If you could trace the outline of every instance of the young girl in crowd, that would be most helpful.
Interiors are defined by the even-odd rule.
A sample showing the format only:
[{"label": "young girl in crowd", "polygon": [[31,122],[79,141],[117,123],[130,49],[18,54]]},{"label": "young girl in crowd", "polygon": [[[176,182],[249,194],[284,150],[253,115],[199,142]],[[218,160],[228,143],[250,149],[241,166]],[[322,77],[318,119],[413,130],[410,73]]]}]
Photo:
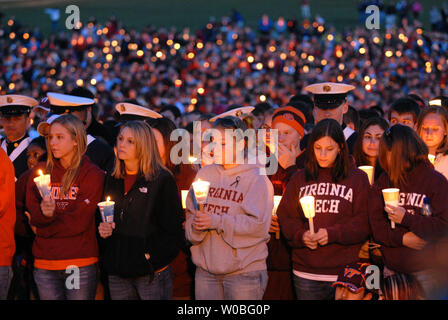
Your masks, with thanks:
[{"label": "young girl in crowd", "polygon": [[417,132],[428,148],[429,154],[435,156],[434,166],[436,170],[443,174],[448,180],[448,141],[447,137],[448,129],[448,113],[445,108],[437,107],[429,107],[425,109],[424,108],[417,121]]},{"label": "young girl in crowd", "polygon": [[[216,119],[212,127],[217,130],[213,136],[215,164],[205,166],[198,172],[196,179],[210,182],[208,199],[201,212],[194,200],[194,193],[191,188],[187,200],[187,218],[185,226],[186,237],[192,244],[191,251],[193,261],[196,265],[195,284],[195,291],[196,299],[227,300],[258,300],[262,299],[267,283],[266,259],[268,252],[266,243],[269,238],[269,229],[273,206],[273,186],[266,176],[262,174],[262,166],[247,164],[247,153],[245,149],[246,143],[244,137],[235,132],[236,129],[246,130],[246,126],[240,119],[229,116]],[[234,130],[235,136],[232,141],[228,141],[224,138],[226,129]],[[244,153],[244,164],[238,163],[235,158],[239,152]]]},{"label": "young girl in crowd", "polygon": [[31,290],[35,300],[39,298],[37,289],[32,275],[34,258],[32,254],[32,246],[35,235],[29,224],[29,213],[25,205],[28,182],[31,176],[35,177],[35,172],[33,169],[39,162],[47,160],[47,155],[45,137],[39,136],[31,141],[27,149],[27,160],[28,170],[23,173],[16,182],[15,186],[16,200],[16,222],[15,226],[16,244],[16,256],[20,255],[21,259],[18,265],[18,271],[15,276],[19,277],[20,285],[17,286],[17,299],[22,300],[29,300]]},{"label": "young girl in crowd", "polygon": [[[180,196],[181,196],[181,190],[188,190],[193,182],[198,169],[196,165],[183,163],[175,165],[170,158],[171,150],[177,142],[170,139],[170,135],[176,128],[175,124],[168,118],[160,118],[156,119],[151,119],[147,120],[153,130],[160,156],[165,167],[174,175]],[[186,241],[185,244],[172,264],[173,272],[173,298],[182,299],[189,299],[193,294],[194,265],[191,263],[190,251]],[[186,221],[184,216],[183,221]]]},{"label": "young girl in crowd", "polygon": [[[425,144],[411,128],[401,125],[394,125],[384,133],[380,143],[379,162],[386,172],[374,183],[369,200],[369,219],[375,242],[381,244],[381,249],[384,260],[386,275],[394,272],[412,274],[417,278],[424,290],[426,297],[431,297],[435,292],[437,286],[435,274],[432,270],[440,257],[438,250],[438,243],[447,237],[448,225],[448,182],[444,176],[433,169],[428,160],[428,149]],[[399,201],[398,206],[385,205],[383,201],[382,192],[386,188],[399,188]],[[426,213],[422,210],[425,198],[429,199],[430,212]],[[391,225],[391,221],[395,223],[395,229]]]},{"label": "young girl in crowd", "polygon": [[[272,129],[277,130],[278,138],[278,168],[276,173],[269,177],[274,187],[274,194],[278,196],[282,196],[287,184],[290,179],[299,169],[303,169],[305,160],[305,150],[300,150],[300,141],[304,134],[304,128],[306,119],[302,112],[292,106],[287,106],[275,110],[272,120]],[[291,275],[291,264],[290,249],[283,235],[277,240],[276,235],[280,232],[277,215],[273,215],[270,230],[271,238],[268,243],[269,253],[267,260],[269,273],[269,279],[264,298],[269,300],[274,299],[289,300],[294,299],[294,292]]]},{"label": "young girl in crowd", "polygon": [[354,151],[353,155],[357,166],[374,166],[374,181],[380,176],[383,171],[378,161],[379,144],[382,134],[387,130],[389,126],[386,120],[378,117],[370,118],[364,121],[362,125],[356,142],[354,147]]},{"label": "young girl in crowd", "polygon": [[178,254],[183,239],[181,203],[174,177],[164,166],[160,158],[152,129],[144,121],[129,121],[123,125],[117,138],[115,168],[112,174],[106,178],[104,193],[105,197],[109,196],[115,202],[114,211],[114,223],[99,223],[99,235],[105,239],[103,263],[108,275],[110,295],[113,300],[128,300],[132,299],[153,300],[166,300],[172,298],[172,272],[170,264]]},{"label": "young girl in crowd", "polygon": [[[334,300],[335,291],[331,284],[336,281],[339,271],[347,264],[358,261],[358,254],[362,245],[368,237],[369,230],[366,203],[368,195],[369,185],[367,175],[357,168],[350,159],[348,149],[341,126],[334,119],[323,119],[315,126],[310,136],[307,152],[307,158],[305,168],[292,177],[286,189],[277,211],[281,231],[292,248],[293,275],[296,294],[298,300]],[[315,212],[314,223],[315,233],[311,233],[308,221],[304,214],[299,201],[303,196],[315,196]]]},{"label": "young girl in crowd", "polygon": [[[50,125],[47,138],[48,148],[48,156],[47,163],[41,163],[36,166],[28,182],[26,198],[26,205],[31,216],[30,224],[36,228],[36,235],[33,246],[34,264],[34,276],[38,289],[40,298],[44,300],[94,300],[97,286],[97,272],[98,250],[95,228],[95,212],[103,191],[102,187],[104,176],[103,172],[84,155],[87,147],[87,140],[84,125],[79,119],[71,115],[63,115],[53,120]],[[46,173],[51,175],[51,196],[41,197],[33,178],[37,176],[39,169]],[[72,281],[66,279],[74,274],[79,274],[78,278]]]}]

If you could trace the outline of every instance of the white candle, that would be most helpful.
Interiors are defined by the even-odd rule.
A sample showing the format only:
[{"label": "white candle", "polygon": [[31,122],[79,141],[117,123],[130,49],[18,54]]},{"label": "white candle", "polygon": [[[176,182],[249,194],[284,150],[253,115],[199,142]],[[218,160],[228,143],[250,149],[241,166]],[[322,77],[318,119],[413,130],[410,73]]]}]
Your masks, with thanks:
[{"label": "white candle", "polygon": [[[397,207],[399,202],[399,191],[401,191],[397,188],[387,188],[382,190],[383,196],[385,203]],[[393,230],[395,227],[395,222],[391,221],[391,226]]]},{"label": "white candle", "polygon": [[374,167],[372,166],[359,166],[358,168],[366,173],[368,176],[369,181],[371,185],[373,184],[374,180]]},{"label": "white candle", "polygon": [[182,206],[183,209],[186,209],[186,201],[188,194],[189,190],[181,190]]},{"label": "white candle", "polygon": [[189,159],[190,164],[192,164],[196,163],[197,159],[196,157],[192,156],[190,156]]},{"label": "white candle", "polygon": [[51,188],[50,186],[51,182],[51,178],[50,174],[43,174],[42,170],[38,170],[39,176],[33,179],[34,183],[35,182],[42,197],[49,196],[51,195]]},{"label": "white candle", "polygon": [[[278,215],[276,214],[280,201],[281,203],[282,196],[274,196],[274,205],[272,215],[276,217]],[[280,238],[280,233],[281,232],[277,231],[276,232],[275,238],[278,239]]]},{"label": "white candle", "polygon": [[103,222],[108,223],[113,222],[114,216],[114,206],[115,202],[110,200],[110,197],[108,196],[106,201],[105,201],[98,203],[98,208],[99,206],[102,218],[102,220]]},{"label": "white candle", "polygon": [[304,214],[306,218],[308,218],[310,226],[310,230],[311,234],[314,234],[314,231],[313,218],[315,215],[315,200],[314,196],[306,196],[301,198],[300,199],[300,203]]},{"label": "white candle", "polygon": [[193,188],[195,196],[197,202],[200,206],[201,211],[202,210],[202,206],[206,203],[208,195],[209,188],[210,186],[210,182],[198,179],[198,180],[192,183]]}]

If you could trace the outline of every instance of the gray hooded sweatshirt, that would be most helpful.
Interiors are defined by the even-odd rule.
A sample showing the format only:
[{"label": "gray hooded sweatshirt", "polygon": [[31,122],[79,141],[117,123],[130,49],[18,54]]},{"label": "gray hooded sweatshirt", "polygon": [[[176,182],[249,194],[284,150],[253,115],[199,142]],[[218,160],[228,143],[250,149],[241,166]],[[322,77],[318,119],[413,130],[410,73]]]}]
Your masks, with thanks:
[{"label": "gray hooded sweatshirt", "polygon": [[185,225],[186,237],[192,244],[191,249],[193,264],[213,274],[220,275],[232,275],[245,272],[266,270],[266,260],[268,253],[267,243],[270,239],[269,230],[272,216],[273,202],[273,187],[266,175],[260,174],[260,165],[243,164],[226,170],[222,165],[213,164],[202,168],[197,174],[195,180],[199,179],[211,182],[207,201],[203,211],[212,213],[212,224],[209,230],[198,231],[192,226],[197,208],[192,186],[187,198],[187,207],[188,211]]}]

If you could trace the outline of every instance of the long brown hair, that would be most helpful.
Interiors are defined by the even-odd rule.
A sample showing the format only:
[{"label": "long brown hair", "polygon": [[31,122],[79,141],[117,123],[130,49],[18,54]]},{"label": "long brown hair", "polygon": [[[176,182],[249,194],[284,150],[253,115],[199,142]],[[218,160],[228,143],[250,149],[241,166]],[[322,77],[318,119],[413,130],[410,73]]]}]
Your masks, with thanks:
[{"label": "long brown hair", "polygon": [[[126,127],[131,131],[134,138],[136,149],[136,156],[139,161],[138,175],[143,175],[146,181],[151,181],[157,176],[162,169],[166,169],[162,162],[157,148],[157,144],[154,135],[150,126],[143,121],[128,121],[121,127],[119,135],[120,135]],[[119,159],[116,154],[115,165],[112,176],[117,179],[123,179],[126,175],[126,173],[124,161]]]},{"label": "long brown hair", "polygon": [[[72,186],[79,173],[81,165],[81,160],[87,149],[87,139],[86,130],[82,121],[77,118],[77,117],[70,114],[66,114],[57,118],[51,123],[50,127],[57,123],[61,125],[68,130],[72,138],[77,144],[74,146],[75,152],[70,165],[64,174],[62,180],[62,194],[66,194]],[[55,164],[55,159],[52,153],[51,148],[47,148],[47,172],[52,172]]]},{"label": "long brown hair", "polygon": [[432,107],[428,107],[424,109],[423,110],[418,119],[417,124],[417,132],[421,137],[422,125],[424,120],[427,115],[432,114],[436,114],[440,115],[441,118],[445,128],[445,136],[442,142],[438,148],[436,152],[436,154],[442,153],[444,154],[448,154],[448,140],[447,136],[448,132],[448,114],[447,110],[441,107],[438,107],[434,106]]},{"label": "long brown hair", "polygon": [[152,129],[158,130],[161,134],[163,138],[163,142],[165,150],[165,159],[162,159],[163,164],[174,174],[178,173],[179,165],[175,165],[170,159],[171,150],[177,142],[175,141],[171,141],[170,136],[172,131],[176,130],[177,128],[173,121],[167,118],[159,118],[155,119],[150,119],[145,121],[150,125]]},{"label": "long brown hair", "polygon": [[383,135],[380,142],[379,155],[379,163],[388,175],[391,182],[394,188],[407,183],[406,174],[418,165],[429,162],[428,157],[428,149],[426,145],[413,129],[412,129],[407,126],[397,124],[390,127]]},{"label": "long brown hair", "polygon": [[[371,165],[367,157],[367,156],[363,150],[363,142],[365,133],[369,127],[377,125],[385,132],[389,126],[387,122],[384,118],[377,117],[373,117],[365,120],[362,124],[358,137],[354,146],[353,155],[358,166]],[[378,162],[378,159],[375,160]]]},{"label": "long brown hair", "polygon": [[333,119],[323,119],[317,123],[317,124],[313,129],[306,149],[307,155],[307,160],[305,164],[305,171],[306,181],[317,180],[319,172],[319,166],[315,155],[314,148],[315,142],[324,137],[330,137],[338,144],[340,151],[337,156],[332,167],[331,172],[333,181],[338,182],[346,178],[348,175],[350,163],[347,144],[341,127],[337,121]]}]

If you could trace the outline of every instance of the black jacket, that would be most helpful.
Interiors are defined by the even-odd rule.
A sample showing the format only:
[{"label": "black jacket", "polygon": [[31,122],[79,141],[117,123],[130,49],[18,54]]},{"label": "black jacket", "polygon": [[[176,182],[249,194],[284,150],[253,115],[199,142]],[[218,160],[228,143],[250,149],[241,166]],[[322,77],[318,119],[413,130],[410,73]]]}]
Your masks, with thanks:
[{"label": "black jacket", "polygon": [[[103,263],[106,270],[109,274],[114,274],[126,278],[132,278],[147,275],[169,264],[174,260],[183,244],[184,234],[182,227],[183,211],[175,180],[168,171],[162,170],[158,176],[152,181],[146,181],[141,175],[137,180],[126,195],[124,195],[124,179],[116,179],[109,175],[105,180],[104,197],[110,196],[115,203],[114,212],[114,221],[116,225],[112,235],[104,241]],[[145,253],[150,254],[150,259],[146,260]]]},{"label": "black jacket", "polygon": [[108,173],[110,173],[113,171],[115,158],[114,152],[112,147],[102,141],[102,140],[96,139],[87,146],[86,154],[92,162],[96,164],[99,168]]}]

